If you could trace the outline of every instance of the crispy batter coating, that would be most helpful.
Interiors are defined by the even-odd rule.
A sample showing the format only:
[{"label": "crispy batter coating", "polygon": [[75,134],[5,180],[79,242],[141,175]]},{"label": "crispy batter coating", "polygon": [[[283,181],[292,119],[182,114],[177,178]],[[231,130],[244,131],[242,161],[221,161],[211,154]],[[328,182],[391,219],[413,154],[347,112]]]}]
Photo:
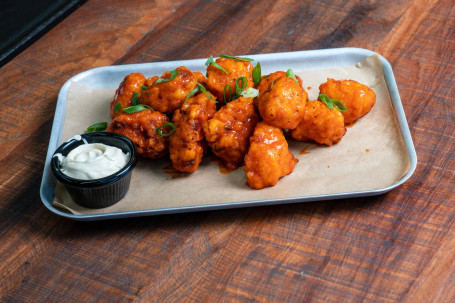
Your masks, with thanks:
[{"label": "crispy batter coating", "polygon": [[[150,77],[146,79],[145,84],[144,82],[145,87],[150,88],[156,81],[159,77],[157,76],[152,76],[154,77]],[[142,98],[142,93],[141,95],[141,100]]]},{"label": "crispy batter coating", "polygon": [[344,123],[344,118],[341,112],[334,108],[331,110],[323,103],[317,100],[307,102],[304,118],[295,129],[291,130],[291,135],[295,140],[303,141],[312,140],[320,144],[324,144],[329,146],[340,141],[346,132],[346,129]]},{"label": "crispy batter coating", "polygon": [[200,72],[193,72],[193,74],[195,77],[198,83],[199,82],[201,84],[206,84],[207,80],[207,78]]},{"label": "crispy batter coating", "polygon": [[252,75],[252,71],[254,68],[250,62],[246,61],[237,61],[232,59],[220,57],[215,62],[224,68],[228,73],[228,74],[210,64],[207,69],[207,73],[208,77],[207,81],[207,85],[210,91],[216,96],[219,101],[224,102],[224,97],[223,95],[225,86],[228,85],[230,86],[233,94],[235,93],[235,88],[236,80],[241,77],[244,77],[248,79],[248,83],[245,89],[247,89],[254,86]]},{"label": "crispy batter coating", "polygon": [[[134,93],[136,92],[139,98],[141,91],[141,86],[145,83],[146,79],[143,74],[139,73],[132,73],[124,78],[124,79],[121,83],[116,91],[114,98],[110,105],[110,114],[112,119],[119,115],[123,113],[121,109],[131,106]],[[115,114],[115,108],[118,101],[121,106],[120,110]]]},{"label": "crispy batter coating", "polygon": [[250,139],[250,146],[248,152],[245,157],[245,164],[243,168],[247,176],[247,182],[250,187],[254,189],[261,189],[266,187],[275,185],[281,177],[292,173],[295,165],[298,161],[288,149],[288,144],[280,128],[270,125],[263,121],[257,124],[253,135]]},{"label": "crispy batter coating", "polygon": [[130,114],[122,114],[116,117],[110,124],[107,131],[118,133],[127,137],[134,143],[138,154],[144,157],[156,159],[165,155],[168,150],[168,142],[167,137],[160,136],[156,131],[156,127],[160,127],[165,123],[170,121],[166,115],[159,112],[153,112],[150,110],[145,110]]},{"label": "crispy batter coating", "polygon": [[[141,96],[141,103],[151,106],[155,110],[164,113],[173,113],[176,109],[180,108],[189,93],[197,86],[197,82],[201,75],[196,75],[187,68],[183,66],[176,68],[178,74],[173,80],[157,83],[158,77],[149,78],[146,83],[147,89],[143,90]],[[160,77],[163,79],[168,79],[172,77],[171,72],[167,71]]]},{"label": "crispy batter coating", "polygon": [[339,81],[328,78],[326,82],[320,85],[319,89],[321,94],[325,94],[330,98],[339,100],[349,109],[343,113],[345,125],[349,125],[359,118],[368,113],[374,105],[376,101],[376,95],[372,89],[365,85],[353,80],[345,80]]},{"label": "crispy batter coating", "polygon": [[212,149],[213,153],[223,160],[227,168],[233,170],[240,166],[248,149],[249,142],[249,138],[252,134],[255,126],[259,119],[255,111],[252,98],[247,98],[241,97],[224,106],[209,120],[203,126],[205,136],[208,144]]},{"label": "crispy batter coating", "polygon": [[[257,87],[260,93],[265,91],[269,89],[270,85],[275,81],[280,78],[286,77],[286,72],[282,71],[278,71],[271,73],[272,74],[262,76],[261,80]],[[302,87],[302,81],[300,77],[296,75],[296,77],[299,82],[300,87]]]},{"label": "crispy batter coating", "polygon": [[[206,148],[206,144],[204,138],[204,132],[202,126],[208,119],[212,118],[216,111],[216,103],[208,98],[203,92],[187,100],[181,109],[177,109],[174,113],[173,118],[173,122],[176,127],[176,131],[170,136],[169,146],[170,156],[175,169],[182,172],[192,173],[197,169],[201,161]],[[216,97],[212,96],[213,100]]]},{"label": "crispy batter coating", "polygon": [[285,129],[292,129],[296,127],[303,118],[306,103],[308,97],[306,91],[302,89],[298,83],[289,77],[280,77],[272,83],[267,90],[265,90],[258,96],[258,109],[263,120],[272,125]]}]

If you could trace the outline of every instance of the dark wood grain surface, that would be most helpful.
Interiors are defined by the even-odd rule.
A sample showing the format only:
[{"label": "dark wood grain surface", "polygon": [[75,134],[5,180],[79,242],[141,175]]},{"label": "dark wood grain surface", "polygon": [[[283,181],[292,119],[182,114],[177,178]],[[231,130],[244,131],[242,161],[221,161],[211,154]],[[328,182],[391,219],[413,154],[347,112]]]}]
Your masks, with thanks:
[{"label": "dark wood grain surface", "polygon": [[[455,2],[451,0],[317,1],[236,0],[202,1],[99,1],[89,0],[31,46],[0,69],[0,302],[120,302],[129,301],[164,302],[455,302],[455,137],[454,131],[455,75]],[[54,215],[40,201],[39,190],[58,92],[67,79],[87,69],[106,65],[203,58],[213,54],[224,53],[240,55],[341,47],[347,46],[371,49],[383,55],[392,65],[418,156],[418,165],[414,174],[407,182],[386,194],[372,197],[352,199],[93,222],[76,222]]]}]

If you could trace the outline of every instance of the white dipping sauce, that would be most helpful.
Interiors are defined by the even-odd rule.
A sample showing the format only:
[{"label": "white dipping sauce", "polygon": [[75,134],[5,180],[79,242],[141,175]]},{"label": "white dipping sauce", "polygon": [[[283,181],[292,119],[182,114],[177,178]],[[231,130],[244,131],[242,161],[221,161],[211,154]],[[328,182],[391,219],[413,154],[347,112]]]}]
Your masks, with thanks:
[{"label": "white dipping sauce", "polygon": [[83,144],[74,149],[65,157],[60,154],[55,155],[59,160],[61,167],[61,171],[66,175],[73,178],[83,180],[91,180],[106,177],[115,173],[122,169],[126,165],[130,158],[129,153],[125,154],[119,148],[99,143],[93,143],[89,144]]}]

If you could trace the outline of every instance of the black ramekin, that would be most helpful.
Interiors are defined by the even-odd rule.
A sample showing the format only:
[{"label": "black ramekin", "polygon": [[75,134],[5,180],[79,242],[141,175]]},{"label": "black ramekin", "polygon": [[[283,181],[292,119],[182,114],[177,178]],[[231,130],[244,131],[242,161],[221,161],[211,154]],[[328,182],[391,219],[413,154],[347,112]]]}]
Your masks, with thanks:
[{"label": "black ramekin", "polygon": [[[55,151],[51,161],[51,168],[54,175],[64,186],[72,198],[75,203],[88,208],[102,208],[110,206],[118,202],[127,194],[130,184],[132,171],[137,162],[136,150],[131,140],[119,134],[108,132],[95,132],[81,135],[82,140],[78,140],[73,138],[65,142]],[[84,143],[84,139],[88,143],[101,143],[119,148],[125,153],[129,153],[130,158],[126,165],[119,171],[109,176],[98,179],[90,180],[83,180],[72,178],[62,173],[59,160],[55,155],[59,153],[66,157],[70,151]]]}]

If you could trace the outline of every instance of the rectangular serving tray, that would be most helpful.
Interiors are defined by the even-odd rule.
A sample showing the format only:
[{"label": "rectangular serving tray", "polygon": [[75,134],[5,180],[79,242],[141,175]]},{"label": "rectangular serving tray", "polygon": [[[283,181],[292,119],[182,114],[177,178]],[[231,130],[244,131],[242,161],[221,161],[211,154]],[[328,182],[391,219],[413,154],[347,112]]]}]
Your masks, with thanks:
[{"label": "rectangular serving tray", "polygon": [[[268,205],[336,199],[377,195],[385,193],[400,185],[410,178],[415,170],[417,163],[417,157],[391,66],[387,60],[379,55],[383,67],[384,75],[389,91],[396,119],[410,160],[410,169],[402,178],[390,186],[374,190],[292,197],[283,199],[253,200],[238,202],[154,209],[135,211],[82,215],[69,214],[60,210],[52,205],[56,185],[56,181],[51,172],[50,165],[51,158],[61,141],[67,101],[70,83],[75,82],[98,89],[115,89],[127,74],[134,72],[159,75],[167,71],[183,65],[194,71],[204,71],[206,59],[163,62],[110,66],[102,67],[88,70],[74,76],[65,83],[59,92],[52,130],[44,169],[40,191],[41,198],[45,206],[53,213],[73,220],[88,221],[154,215],[198,211]],[[332,49],[249,55],[248,57],[261,62],[264,74],[279,70],[284,66],[293,66],[295,70],[301,71],[310,70],[319,70],[353,65],[377,53],[369,50],[357,48],[339,48]]]}]

